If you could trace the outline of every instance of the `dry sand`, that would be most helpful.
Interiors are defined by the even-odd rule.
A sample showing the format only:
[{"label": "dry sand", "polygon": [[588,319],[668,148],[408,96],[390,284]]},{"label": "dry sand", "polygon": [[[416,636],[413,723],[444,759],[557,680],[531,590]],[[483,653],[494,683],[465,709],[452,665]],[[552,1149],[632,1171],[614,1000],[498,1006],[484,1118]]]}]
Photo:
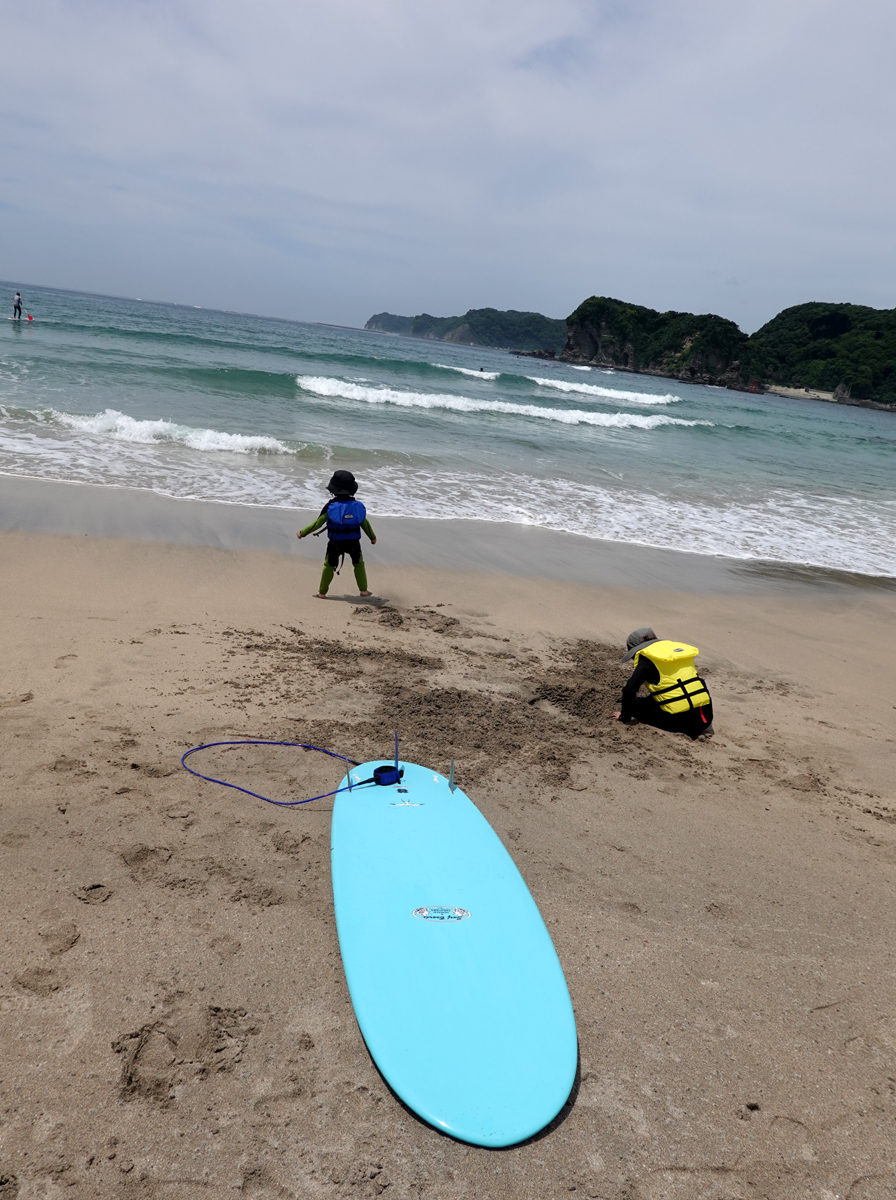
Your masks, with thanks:
[{"label": "dry sand", "polygon": [[[371,583],[393,601],[383,609],[314,600],[318,562],[281,554],[26,533],[0,533],[2,641],[0,838],[5,921],[0,992],[0,1196],[2,1200],[347,1197],[599,1197],[605,1200],[892,1199],[896,1175],[893,873],[896,862],[896,800],[893,795],[896,593],[886,588],[793,596],[654,593],[371,564]],[[329,801],[285,811],[194,779],[178,767],[181,752],[199,742],[244,736],[317,742],[361,759],[385,753],[398,725],[403,755],[444,771],[454,755],[460,781],[510,849],[548,922],[570,986],[580,1037],[580,1080],[561,1121],[533,1143],[498,1153],[459,1144],[422,1125],[393,1098],[366,1053],[345,987],[332,913],[328,858]],[[641,623],[700,645],[716,707],[717,738],[704,745],[609,719],[623,678],[618,645]],[[341,774],[331,760],[296,750],[210,751],[206,768],[285,800],[335,787]]]}]

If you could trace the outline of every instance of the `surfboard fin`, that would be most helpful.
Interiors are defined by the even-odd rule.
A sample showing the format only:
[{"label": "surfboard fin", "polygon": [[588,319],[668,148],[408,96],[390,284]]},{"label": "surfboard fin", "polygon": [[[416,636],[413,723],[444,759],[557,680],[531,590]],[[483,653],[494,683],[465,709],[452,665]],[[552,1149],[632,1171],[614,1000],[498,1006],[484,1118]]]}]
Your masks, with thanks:
[{"label": "surfboard fin", "polygon": [[456,788],[456,785],[454,781],[455,771],[455,764],[452,756],[450,764],[450,770],[448,784],[450,790],[453,794]]}]

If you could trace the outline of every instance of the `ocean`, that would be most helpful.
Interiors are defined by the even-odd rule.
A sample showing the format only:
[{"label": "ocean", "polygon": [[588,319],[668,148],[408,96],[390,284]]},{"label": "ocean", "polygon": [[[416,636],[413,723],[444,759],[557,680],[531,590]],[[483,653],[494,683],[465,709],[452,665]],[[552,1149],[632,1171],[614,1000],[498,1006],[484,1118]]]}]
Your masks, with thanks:
[{"label": "ocean", "polygon": [[336,467],[354,471],[371,515],[522,524],[599,540],[896,578],[896,414],[805,400],[755,395],[661,379],[519,357],[503,352],[184,306],[7,284],[10,315],[17,286],[34,323],[0,321],[0,475],[148,489],[171,498],[314,511],[326,500],[325,484]]}]

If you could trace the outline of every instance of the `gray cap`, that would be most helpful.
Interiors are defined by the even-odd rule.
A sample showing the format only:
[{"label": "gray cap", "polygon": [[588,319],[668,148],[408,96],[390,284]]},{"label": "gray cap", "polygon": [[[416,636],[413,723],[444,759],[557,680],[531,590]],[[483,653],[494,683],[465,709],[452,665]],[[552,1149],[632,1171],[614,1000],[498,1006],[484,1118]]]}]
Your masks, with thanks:
[{"label": "gray cap", "polygon": [[650,644],[659,640],[656,635],[653,629],[649,627],[640,627],[629,634],[627,640],[627,651],[620,661],[625,662],[632,658],[644,646]]}]

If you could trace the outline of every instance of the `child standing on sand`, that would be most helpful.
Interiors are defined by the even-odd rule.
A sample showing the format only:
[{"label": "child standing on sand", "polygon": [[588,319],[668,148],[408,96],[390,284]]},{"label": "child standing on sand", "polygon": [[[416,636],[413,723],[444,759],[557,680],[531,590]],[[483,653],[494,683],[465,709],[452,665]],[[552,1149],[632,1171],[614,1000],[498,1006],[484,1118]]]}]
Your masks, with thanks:
[{"label": "child standing on sand", "polygon": [[361,551],[360,533],[362,529],[372,544],[376,544],[376,537],[366,514],[365,506],[354,498],[358,485],[352,473],[345,470],[338,470],[332,476],[326,488],[334,497],[326,503],[316,520],[296,534],[299,539],[312,534],[326,523],[328,535],[327,549],[317,598],[325,599],[336,570],[345,554],[350,555],[361,598],[372,595],[367,586],[366,568]]}]

